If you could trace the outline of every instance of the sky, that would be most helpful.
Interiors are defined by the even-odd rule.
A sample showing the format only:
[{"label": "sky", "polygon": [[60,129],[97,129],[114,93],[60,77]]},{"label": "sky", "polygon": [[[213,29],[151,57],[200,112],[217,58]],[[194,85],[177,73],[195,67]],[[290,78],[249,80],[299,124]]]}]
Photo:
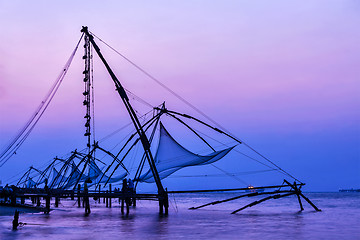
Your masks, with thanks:
[{"label": "sky", "polygon": [[[29,118],[41,101],[65,64],[81,35],[81,26],[88,26],[89,30],[153,75],[163,83],[238,137],[298,178],[307,183],[306,191],[336,191],[340,188],[360,188],[360,67],[360,29],[360,4],[357,0],[279,1],[199,1],[63,1],[59,2],[39,1],[0,1],[0,113],[0,149],[4,148]],[[13,158],[0,169],[0,178],[3,182],[32,165],[37,166],[43,165],[52,158],[84,145],[82,116],[85,110],[82,105],[82,65],[81,54],[77,54],[68,75],[48,110],[24,145]],[[193,111],[110,51],[104,45],[98,44],[124,86],[153,105],[158,105],[165,101],[168,107],[184,112]],[[101,107],[97,110],[100,136],[123,125],[129,121],[105,69],[95,58],[95,84],[99,89],[96,99]],[[134,103],[135,108],[143,109],[138,103]],[[231,168],[231,161],[225,165]]]}]

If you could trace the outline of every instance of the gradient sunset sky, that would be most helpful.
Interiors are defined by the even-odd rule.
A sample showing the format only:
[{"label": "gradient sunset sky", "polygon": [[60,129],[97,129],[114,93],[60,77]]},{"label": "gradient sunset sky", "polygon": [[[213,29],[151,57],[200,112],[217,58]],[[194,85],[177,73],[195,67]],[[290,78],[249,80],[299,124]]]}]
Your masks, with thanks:
[{"label": "gradient sunset sky", "polygon": [[[0,147],[4,148],[29,118],[47,92],[70,55],[80,37],[81,26],[87,25],[91,31],[148,71],[172,89],[236,135],[306,183],[309,191],[336,191],[340,188],[360,188],[360,2],[355,0],[279,1],[230,1],[196,0],[190,1],[8,1],[0,0]],[[84,110],[82,104],[82,54],[78,54],[71,69],[51,107],[17,155],[0,169],[0,180],[4,181],[32,165],[40,166],[56,155],[61,155],[83,141],[82,133],[84,129],[73,123],[70,117],[82,117]],[[103,49],[115,71],[123,81],[123,85],[155,106],[171,96],[150,80],[145,78],[128,65],[114,62],[120,60]],[[104,92],[100,101],[109,102],[108,108],[100,110],[107,125],[116,125],[120,116],[113,113],[114,108],[120,107],[122,103],[112,104],[117,95],[110,96],[105,92],[114,90],[102,65],[99,69],[99,86]],[[177,100],[169,100],[168,106],[188,111]],[[79,137],[74,136],[79,131]]]}]

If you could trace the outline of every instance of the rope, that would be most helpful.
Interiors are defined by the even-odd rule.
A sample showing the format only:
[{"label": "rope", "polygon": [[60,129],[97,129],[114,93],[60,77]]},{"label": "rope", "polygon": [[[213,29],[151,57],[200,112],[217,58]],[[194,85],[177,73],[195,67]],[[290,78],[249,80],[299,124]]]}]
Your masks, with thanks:
[{"label": "rope", "polygon": [[130,91],[128,89],[124,88],[126,92],[130,94],[131,96],[132,94],[133,99],[151,108],[152,109],[153,109],[153,105],[152,105],[143,99],[136,95]]},{"label": "rope", "polygon": [[23,128],[18,134],[5,149],[0,156],[0,167],[2,167],[16,152],[24,142],[30,134],[46,110],[55,95],[61,84],[71,64],[83,36],[82,34],[76,46],[62,70],[55,82],[35,112]]},{"label": "rope", "polygon": [[[90,32],[93,36],[103,43],[112,50],[128,62],[133,66],[152,80],[154,81],[162,87],[184,103],[191,108],[207,119],[221,129],[231,135],[232,135],[229,131],[196,107],[171,89],[165,85],[159,80],[153,76],[141,67],[132,61],[124,55],[112,47],[100,38],[91,32]],[[303,183],[302,182],[283,169],[263,155],[261,154],[253,148],[239,139],[239,141],[249,148],[265,160],[280,170],[283,174],[287,175],[297,181],[301,183]]]},{"label": "rope", "polygon": [[[205,177],[224,177],[224,175],[222,174],[204,174],[202,175],[186,175],[170,176],[167,178],[188,178]],[[245,172],[229,173],[228,174],[232,175],[230,176],[243,175],[248,175],[260,173],[273,171],[277,171],[275,170],[269,169],[267,170],[249,171]]]},{"label": "rope", "polygon": [[114,48],[112,47],[100,38],[94,34],[95,33],[90,32],[93,36],[103,43],[112,50],[136,68],[141,72],[154,81],[166,90],[172,94],[191,108],[200,114],[207,119],[220,128],[221,128],[226,131],[228,131],[222,127],[222,126],[212,119],[199,109],[189,102],[182,97],[171,89],[165,85],[159,80],[153,76],[141,67],[122,54]]},{"label": "rope", "polygon": [[213,164],[210,165],[216,168],[230,177],[231,177],[240,182],[246,185],[246,186],[250,185],[248,183],[241,179],[237,177],[232,175],[224,170],[218,167]]}]

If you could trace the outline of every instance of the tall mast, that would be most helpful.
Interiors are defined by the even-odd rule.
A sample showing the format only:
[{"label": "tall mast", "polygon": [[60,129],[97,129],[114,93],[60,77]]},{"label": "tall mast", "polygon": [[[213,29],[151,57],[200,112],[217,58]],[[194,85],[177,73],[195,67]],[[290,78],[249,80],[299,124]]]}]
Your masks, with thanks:
[{"label": "tall mast", "polygon": [[85,124],[86,131],[84,135],[85,136],[87,137],[87,143],[88,153],[90,153],[91,141],[91,126],[90,122],[91,118],[91,47],[89,39],[90,38],[86,35],[85,34],[84,54],[83,58],[85,62],[85,68],[83,72],[84,76],[83,83],[84,81],[84,90],[83,94],[84,98],[83,105],[86,106],[86,114],[84,117],[86,121]]},{"label": "tall mast", "polygon": [[150,149],[150,144],[148,139],[144,131],[134,110],[131,105],[128,97],[125,90],[108,64],[102,54],[99,48],[95,42],[93,37],[88,31],[88,27],[83,27],[81,31],[88,37],[90,42],[93,46],[96,52],[102,61],[110,75],[115,85],[116,89],[120,96],[127,110],[139,136],[143,147],[145,152],[145,155],[147,159],[159,192],[161,194],[165,192],[160,179],[158,172],[156,168],[154,159]]}]

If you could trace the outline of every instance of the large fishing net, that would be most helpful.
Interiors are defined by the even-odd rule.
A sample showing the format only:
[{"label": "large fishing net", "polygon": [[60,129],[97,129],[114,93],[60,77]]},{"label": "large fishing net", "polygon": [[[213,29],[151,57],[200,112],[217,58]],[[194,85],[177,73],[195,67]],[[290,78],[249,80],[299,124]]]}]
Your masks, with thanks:
[{"label": "large fishing net", "polygon": [[[216,162],[222,158],[234,148],[232,147],[228,148],[205,155],[199,155],[192,152],[188,150],[179,144],[169,133],[161,123],[160,125],[160,138],[158,148],[154,159],[157,170],[161,179],[165,178],[179,170],[186,167],[204,165]],[[138,180],[142,182],[146,182],[150,183],[155,181],[152,173],[150,169],[147,172],[140,176]]]}]

